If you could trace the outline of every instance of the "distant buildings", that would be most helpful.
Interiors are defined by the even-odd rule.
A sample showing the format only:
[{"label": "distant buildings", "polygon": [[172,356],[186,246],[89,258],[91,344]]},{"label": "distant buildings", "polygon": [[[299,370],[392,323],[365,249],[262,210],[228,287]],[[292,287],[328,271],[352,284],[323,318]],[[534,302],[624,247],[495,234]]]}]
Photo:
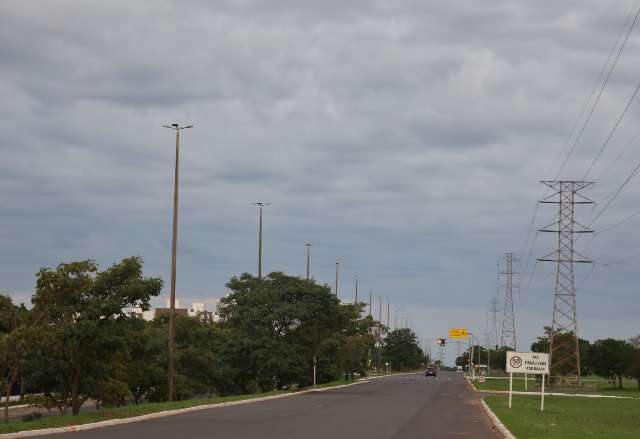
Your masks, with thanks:
[{"label": "distant buildings", "polygon": [[[190,308],[182,307],[180,300],[176,299],[175,308],[175,314],[179,316],[186,316],[193,317],[205,322],[216,322],[219,320],[217,310],[217,300],[216,303],[216,310],[212,311],[207,310],[205,302],[193,302]],[[165,307],[161,307],[148,311],[143,311],[139,308],[133,308],[127,313],[132,317],[137,317],[149,321],[164,315],[168,315],[170,311],[170,303],[168,298]]]}]

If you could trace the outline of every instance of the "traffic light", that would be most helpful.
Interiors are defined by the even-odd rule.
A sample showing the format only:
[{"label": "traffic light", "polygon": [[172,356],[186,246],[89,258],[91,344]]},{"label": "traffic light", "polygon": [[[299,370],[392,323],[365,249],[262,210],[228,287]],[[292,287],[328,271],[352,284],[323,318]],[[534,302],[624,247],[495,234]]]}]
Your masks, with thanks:
[{"label": "traffic light", "polygon": [[445,339],[443,338],[438,338],[437,340],[437,344],[440,346],[444,347],[445,345]]}]

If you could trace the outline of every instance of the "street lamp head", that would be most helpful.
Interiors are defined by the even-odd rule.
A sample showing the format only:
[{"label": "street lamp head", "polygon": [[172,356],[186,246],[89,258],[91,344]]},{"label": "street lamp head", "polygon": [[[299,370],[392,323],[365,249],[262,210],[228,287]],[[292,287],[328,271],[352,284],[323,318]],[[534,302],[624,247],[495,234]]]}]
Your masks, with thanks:
[{"label": "street lamp head", "polygon": [[306,243],[305,246],[310,247],[313,245],[310,243]]},{"label": "street lamp head", "polygon": [[172,123],[171,126],[175,128],[178,128],[179,126],[180,125],[176,123]]},{"label": "street lamp head", "polygon": [[195,126],[193,125],[189,125],[182,128],[186,129],[192,128]]}]

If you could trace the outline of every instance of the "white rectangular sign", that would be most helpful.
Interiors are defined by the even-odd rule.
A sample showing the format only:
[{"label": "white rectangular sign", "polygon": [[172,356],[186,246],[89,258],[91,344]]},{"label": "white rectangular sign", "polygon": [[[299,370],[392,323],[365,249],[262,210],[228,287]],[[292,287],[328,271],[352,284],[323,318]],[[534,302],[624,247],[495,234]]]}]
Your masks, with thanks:
[{"label": "white rectangular sign", "polygon": [[521,352],[507,351],[506,364],[506,372],[509,373],[545,374],[549,375],[549,354],[545,353],[527,352]]}]

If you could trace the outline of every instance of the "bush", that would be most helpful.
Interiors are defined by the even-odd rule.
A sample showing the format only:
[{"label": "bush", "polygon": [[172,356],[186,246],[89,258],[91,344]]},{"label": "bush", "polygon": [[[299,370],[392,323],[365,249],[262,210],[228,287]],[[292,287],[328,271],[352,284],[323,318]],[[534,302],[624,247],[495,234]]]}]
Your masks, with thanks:
[{"label": "bush", "polygon": [[109,379],[98,383],[97,390],[98,398],[103,405],[109,407],[117,407],[125,405],[134,397],[127,383],[113,379]]},{"label": "bush", "polygon": [[42,417],[42,414],[39,412],[35,411],[31,413],[23,416],[22,417],[22,421],[25,422],[29,422],[33,421],[38,420]]}]

